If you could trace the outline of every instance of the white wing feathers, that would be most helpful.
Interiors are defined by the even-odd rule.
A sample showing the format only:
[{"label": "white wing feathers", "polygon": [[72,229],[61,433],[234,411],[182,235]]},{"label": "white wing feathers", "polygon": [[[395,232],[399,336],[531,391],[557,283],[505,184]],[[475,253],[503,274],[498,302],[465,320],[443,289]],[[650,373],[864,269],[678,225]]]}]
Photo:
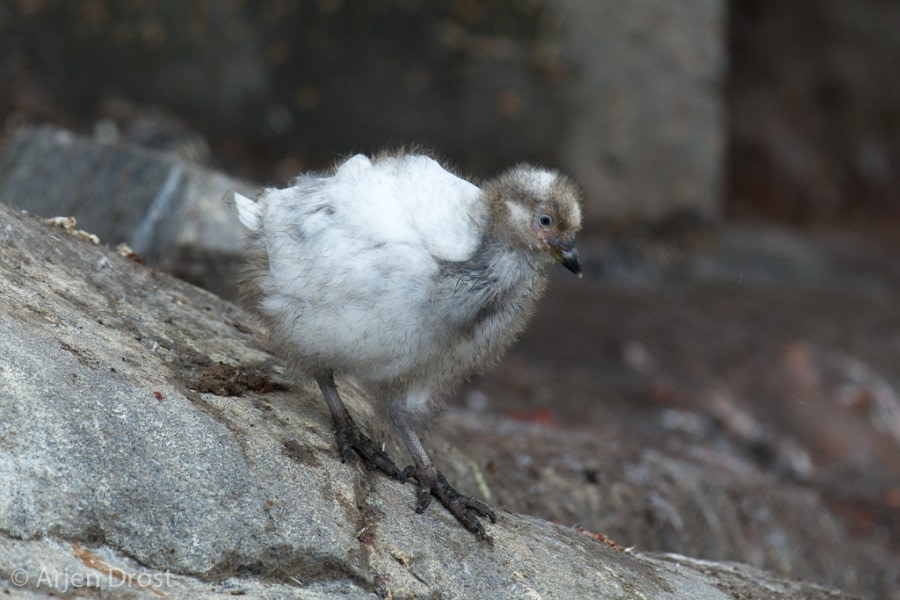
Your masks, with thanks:
[{"label": "white wing feathers", "polygon": [[340,216],[340,226],[355,235],[365,236],[376,243],[401,244],[421,248],[440,259],[456,261],[469,258],[479,242],[484,215],[484,209],[479,188],[445,170],[434,160],[425,156],[405,156],[386,158],[373,163],[364,155],[357,155],[345,162],[325,185],[321,193]]},{"label": "white wing feathers", "polygon": [[378,317],[385,321],[384,331],[393,330],[390,341],[385,341],[386,352],[395,347],[401,337],[414,334],[393,320],[398,307],[420,305],[429,297],[430,281],[440,268],[439,261],[464,261],[472,256],[480,242],[488,213],[479,188],[443,169],[436,161],[424,156],[399,156],[372,161],[360,154],[344,162],[332,176],[301,175],[286,189],[267,189],[257,203],[235,193],[240,220],[246,227],[262,230],[269,260],[270,294],[263,302],[263,311],[284,312],[281,302],[301,302],[291,310],[299,313],[303,306],[329,307],[320,324],[313,313],[306,313],[296,326],[320,327],[330,339],[345,339],[350,344],[361,335],[369,335],[363,326]]},{"label": "white wing feathers", "polygon": [[[374,163],[363,154],[348,159],[331,177],[301,176],[287,189],[269,191],[265,196],[265,228],[269,233],[290,230],[298,234],[293,241],[315,253],[314,245],[328,240],[331,250],[341,252],[336,246],[345,244],[356,249],[395,246],[424,251],[438,259],[456,261],[469,259],[479,243],[486,212],[479,187],[444,170],[435,160],[424,156],[402,156],[382,159]],[[238,199],[238,207],[243,222],[250,227],[260,219],[259,204],[249,205]]]}]

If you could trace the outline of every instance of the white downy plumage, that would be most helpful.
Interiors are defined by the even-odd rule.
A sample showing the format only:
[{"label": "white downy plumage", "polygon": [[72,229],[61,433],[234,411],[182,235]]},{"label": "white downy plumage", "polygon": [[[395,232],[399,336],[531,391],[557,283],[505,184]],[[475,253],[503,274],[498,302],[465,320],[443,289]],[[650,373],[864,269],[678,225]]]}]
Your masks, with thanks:
[{"label": "white downy plumage", "polygon": [[[335,419],[340,446],[343,427],[355,436],[333,384],[331,373],[352,375],[389,398],[392,421],[416,460],[420,492],[423,485],[439,485],[423,469],[433,469],[410,424],[416,414],[427,412],[432,400],[460,379],[495,362],[527,321],[544,287],[545,265],[555,259],[580,274],[573,238],[581,219],[577,190],[561,174],[520,165],[481,188],[447,171],[428,156],[402,154],[371,159],[356,154],[330,173],[300,175],[288,189],[266,189],[257,203],[235,193],[240,221],[251,230],[250,254],[264,257],[249,278],[256,309],[267,318],[273,338],[297,370],[317,378]],[[481,529],[468,507],[487,515],[483,505],[450,506],[455,502],[430,489],[473,532]],[[397,476],[392,462],[350,443],[370,464]]]},{"label": "white downy plumage", "polygon": [[401,374],[415,358],[429,352],[423,343],[410,345],[410,340],[421,336],[422,324],[441,319],[430,311],[432,286],[441,261],[464,261],[472,257],[479,243],[487,211],[478,187],[444,170],[436,161],[424,156],[391,157],[375,163],[361,154],[344,162],[332,177],[305,175],[295,180],[291,188],[268,191],[258,203],[238,202],[241,222],[265,230],[269,269],[261,311],[275,318],[289,314],[285,323],[308,352],[332,358],[336,366],[345,365],[367,380],[379,381]]}]

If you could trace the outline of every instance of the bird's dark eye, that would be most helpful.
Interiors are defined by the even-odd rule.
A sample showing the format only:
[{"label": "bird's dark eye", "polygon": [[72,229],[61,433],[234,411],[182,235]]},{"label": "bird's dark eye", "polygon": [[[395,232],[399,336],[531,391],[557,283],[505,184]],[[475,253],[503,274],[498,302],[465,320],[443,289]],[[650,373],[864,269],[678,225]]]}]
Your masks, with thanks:
[{"label": "bird's dark eye", "polygon": [[546,214],[538,216],[538,221],[541,226],[545,227],[549,227],[553,221],[552,217]]}]

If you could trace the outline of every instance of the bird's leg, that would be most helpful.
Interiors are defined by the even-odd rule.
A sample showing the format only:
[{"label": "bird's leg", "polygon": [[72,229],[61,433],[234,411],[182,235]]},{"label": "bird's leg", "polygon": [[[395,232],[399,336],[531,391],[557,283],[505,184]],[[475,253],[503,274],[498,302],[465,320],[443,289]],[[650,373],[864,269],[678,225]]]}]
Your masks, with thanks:
[{"label": "bird's leg", "polygon": [[394,400],[390,406],[391,421],[413,458],[415,465],[407,467],[402,474],[407,478],[412,477],[418,481],[418,497],[416,512],[421,513],[429,506],[432,496],[436,497],[457,519],[465,528],[483,540],[490,540],[477,516],[478,513],[496,523],[496,516],[490,506],[480,500],[460,494],[446,480],[433,464],[412,426],[410,417],[403,400]]},{"label": "bird's leg", "polygon": [[378,469],[395,479],[404,480],[405,476],[396,466],[389,456],[358,428],[339,396],[332,374],[316,377],[317,382],[333,417],[336,440],[342,462],[347,462],[353,450],[364,460],[366,467],[370,470]]}]

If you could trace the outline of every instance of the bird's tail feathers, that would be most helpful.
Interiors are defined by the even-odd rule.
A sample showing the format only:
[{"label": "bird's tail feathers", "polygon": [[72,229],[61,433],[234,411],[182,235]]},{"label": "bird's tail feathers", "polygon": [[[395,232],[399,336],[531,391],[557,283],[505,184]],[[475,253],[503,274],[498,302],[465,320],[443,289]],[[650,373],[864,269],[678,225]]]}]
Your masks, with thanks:
[{"label": "bird's tail feathers", "polygon": [[261,211],[261,207],[259,203],[235,191],[233,194],[234,200],[238,210],[238,216],[241,223],[250,230],[258,230],[260,226]]}]

